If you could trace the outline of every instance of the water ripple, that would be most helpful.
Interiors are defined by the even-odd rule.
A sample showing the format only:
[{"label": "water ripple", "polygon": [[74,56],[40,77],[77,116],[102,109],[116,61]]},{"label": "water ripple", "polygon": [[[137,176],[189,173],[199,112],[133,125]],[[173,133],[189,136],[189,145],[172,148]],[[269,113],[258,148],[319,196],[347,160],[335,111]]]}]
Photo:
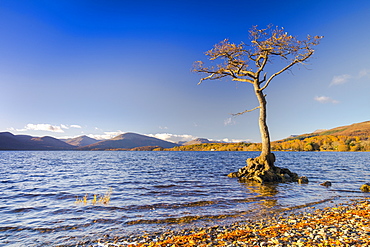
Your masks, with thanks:
[{"label": "water ripple", "polygon": [[[0,208],[0,245],[18,246],[20,240],[23,246],[49,246],[73,244],[84,238],[97,238],[107,233],[125,236],[137,231],[156,231],[164,227],[181,226],[188,224],[213,224],[238,220],[267,212],[283,210],[335,200],[335,198],[364,196],[359,190],[360,184],[370,181],[370,153],[276,152],[277,166],[287,168],[310,179],[310,183],[306,185],[291,183],[275,185],[261,185],[241,183],[234,179],[227,178],[225,175],[245,165],[245,159],[259,155],[255,152],[79,152],[9,151],[0,153],[0,200],[2,204]],[[108,190],[112,189],[110,204],[92,204],[94,196],[103,196]],[[318,185],[327,180],[332,182],[332,186],[328,188]],[[75,203],[85,196],[87,197],[85,203]]]}]

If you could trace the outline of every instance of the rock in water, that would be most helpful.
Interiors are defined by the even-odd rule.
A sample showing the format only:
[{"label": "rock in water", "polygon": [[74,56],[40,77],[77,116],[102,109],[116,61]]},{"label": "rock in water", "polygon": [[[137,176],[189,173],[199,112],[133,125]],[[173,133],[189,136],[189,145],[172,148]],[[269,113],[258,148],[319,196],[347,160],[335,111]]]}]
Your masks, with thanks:
[{"label": "rock in water", "polygon": [[333,184],[329,181],[325,181],[325,182],[320,184],[321,186],[325,186],[328,187],[332,185]]},{"label": "rock in water", "polygon": [[361,191],[366,192],[370,192],[370,183],[366,183],[364,184],[360,187],[360,189]]},{"label": "rock in water", "polygon": [[298,175],[285,168],[281,168],[274,166],[275,159],[275,155],[272,153],[265,157],[261,157],[251,158],[247,159],[247,166],[244,167],[235,172],[229,174],[228,177],[236,177],[242,182],[254,181],[259,183],[270,182],[298,182]]},{"label": "rock in water", "polygon": [[299,176],[298,183],[301,184],[308,184],[309,181],[307,177],[305,176],[301,176],[300,178]]}]

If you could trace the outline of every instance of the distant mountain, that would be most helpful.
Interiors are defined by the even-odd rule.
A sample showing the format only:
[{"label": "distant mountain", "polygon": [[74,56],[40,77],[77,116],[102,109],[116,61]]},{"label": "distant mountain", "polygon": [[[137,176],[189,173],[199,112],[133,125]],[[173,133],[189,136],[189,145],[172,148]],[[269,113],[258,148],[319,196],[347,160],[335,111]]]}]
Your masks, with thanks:
[{"label": "distant mountain", "polygon": [[[39,137],[34,137],[26,135],[15,135],[9,132],[0,132],[0,150],[104,150],[108,149],[127,150],[152,150],[155,148],[171,148],[181,145],[155,138],[134,133],[126,133],[111,139],[100,141],[84,136],[66,140],[63,141],[49,136]],[[356,123],[327,130],[319,130],[311,133],[289,137],[283,140],[277,141],[275,143],[282,143],[282,142],[296,139],[303,140],[310,137],[331,135],[336,136],[346,136],[350,137],[354,136],[359,137],[360,141],[365,141],[370,140],[370,121],[360,123]],[[184,143],[183,146],[187,145],[209,143],[215,143],[205,138],[197,138],[197,139]],[[368,150],[368,147],[361,147],[357,150]]]},{"label": "distant mountain", "polygon": [[212,142],[205,138],[198,138],[196,139],[195,139],[191,141],[189,141],[181,145],[187,146],[186,145],[204,144],[202,143],[212,143]]},{"label": "distant mountain", "polygon": [[134,133],[125,133],[111,139],[102,141],[89,145],[78,148],[81,150],[91,150],[98,149],[96,150],[113,149],[130,149],[139,147],[152,146],[158,146],[164,148],[171,148],[179,145],[174,143],[165,141],[157,138],[147,136]]},{"label": "distant mountain", "polygon": [[89,137],[85,135],[74,138],[66,139],[61,140],[71,145],[78,147],[80,147],[90,145],[98,142],[100,141]]},{"label": "distant mountain", "polygon": [[34,137],[26,135],[14,135],[8,132],[2,132],[0,135],[0,150],[71,150],[75,148],[75,147],[55,138],[46,136],[44,137]]}]

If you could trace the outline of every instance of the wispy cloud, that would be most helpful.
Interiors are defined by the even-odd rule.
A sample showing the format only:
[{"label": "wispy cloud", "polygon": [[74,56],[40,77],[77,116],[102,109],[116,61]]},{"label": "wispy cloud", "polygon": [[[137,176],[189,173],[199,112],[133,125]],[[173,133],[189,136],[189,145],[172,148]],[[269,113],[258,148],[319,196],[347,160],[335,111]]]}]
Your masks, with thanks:
[{"label": "wispy cloud", "polygon": [[49,124],[28,124],[22,129],[17,129],[17,131],[26,131],[31,130],[46,131],[53,132],[64,133],[64,131],[62,126],[57,126]]},{"label": "wispy cloud", "polygon": [[197,138],[197,137],[191,135],[185,134],[177,135],[179,134],[162,133],[159,133],[155,134],[148,134],[148,136],[154,137],[163,140],[177,143],[178,142],[185,142],[193,140]]},{"label": "wispy cloud", "polygon": [[370,79],[370,69],[362,69],[356,74],[358,75],[345,74],[334,76],[329,86],[334,86],[344,84],[348,82],[349,80],[354,79],[361,79],[365,77],[369,77]]},{"label": "wispy cloud", "polygon": [[[195,136],[186,134],[181,135],[166,133],[160,133],[156,134],[149,134],[148,136],[154,137],[163,140],[177,143],[180,142],[185,142],[193,140],[197,138],[199,138]],[[253,140],[249,139],[244,140],[240,139],[233,139],[225,138],[221,140],[217,140],[209,139],[210,141],[232,143],[246,142],[250,142]]]},{"label": "wispy cloud", "polygon": [[125,132],[118,130],[119,131],[105,132],[102,134],[88,134],[87,136],[91,138],[93,138],[99,140],[105,140],[113,138],[121,134],[124,134]]},{"label": "wispy cloud", "polygon": [[222,142],[231,143],[236,143],[245,142],[247,143],[253,141],[250,139],[243,140],[241,139],[233,139],[225,138],[221,140]]},{"label": "wispy cloud", "polygon": [[234,118],[230,117],[224,120],[224,125],[226,126],[231,125],[235,125],[236,122],[235,122]]},{"label": "wispy cloud", "polygon": [[370,70],[368,69],[364,69],[360,71],[358,75],[359,80],[360,79],[366,77],[370,77]]},{"label": "wispy cloud", "polygon": [[340,102],[338,101],[326,96],[317,96],[313,99],[316,101],[322,103],[331,103],[335,104]]},{"label": "wispy cloud", "polygon": [[329,86],[333,86],[343,84],[348,82],[352,77],[351,75],[347,74],[342,74],[344,75],[334,76]]},{"label": "wispy cloud", "polygon": [[59,133],[63,133],[71,128],[83,128],[79,125],[67,125],[63,124],[57,125],[47,124],[41,123],[43,124],[30,124],[32,123],[28,124],[23,128],[21,129],[10,128],[9,130],[21,132],[30,131],[45,131]]}]

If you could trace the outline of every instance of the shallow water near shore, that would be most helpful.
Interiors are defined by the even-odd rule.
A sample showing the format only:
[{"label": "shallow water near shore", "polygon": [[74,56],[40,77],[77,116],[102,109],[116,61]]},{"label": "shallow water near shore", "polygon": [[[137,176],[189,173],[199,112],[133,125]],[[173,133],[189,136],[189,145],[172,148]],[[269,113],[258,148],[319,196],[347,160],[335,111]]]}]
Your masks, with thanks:
[{"label": "shallow water near shore", "polygon": [[[370,182],[370,153],[306,152],[276,152],[276,166],[288,168],[292,171],[309,178],[310,183],[303,185],[292,183],[269,185],[244,184],[225,176],[243,166],[247,158],[258,156],[258,152],[100,152],[4,151],[0,153],[0,246],[42,246],[73,245],[106,237],[124,236],[197,226],[209,226],[231,223],[252,217],[259,217],[270,212],[322,201],[335,201],[344,198],[356,198],[368,195],[360,192],[359,187],[366,182]],[[94,194],[103,195],[111,189],[112,193],[108,204],[91,203]],[[76,197],[82,198],[88,194],[86,203],[76,203]],[[327,188],[318,184],[331,180],[332,186]]]}]

